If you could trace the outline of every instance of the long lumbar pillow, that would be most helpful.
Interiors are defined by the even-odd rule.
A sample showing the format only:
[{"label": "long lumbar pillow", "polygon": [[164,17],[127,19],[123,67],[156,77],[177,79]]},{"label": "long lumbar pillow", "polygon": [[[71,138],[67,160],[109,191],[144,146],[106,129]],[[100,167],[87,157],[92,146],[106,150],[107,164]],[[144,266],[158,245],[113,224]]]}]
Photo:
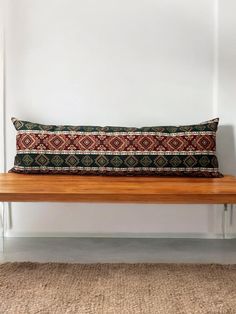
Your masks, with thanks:
[{"label": "long lumbar pillow", "polygon": [[24,173],[49,173],[56,174],[60,173],[104,175],[154,175],[210,177],[218,177],[222,176],[219,172],[216,154],[216,135],[219,119],[211,120],[200,124],[183,126],[167,126],[135,128],[131,127],[67,126],[45,125],[11,118],[17,131],[16,143],[17,149],[14,166],[11,172]]}]

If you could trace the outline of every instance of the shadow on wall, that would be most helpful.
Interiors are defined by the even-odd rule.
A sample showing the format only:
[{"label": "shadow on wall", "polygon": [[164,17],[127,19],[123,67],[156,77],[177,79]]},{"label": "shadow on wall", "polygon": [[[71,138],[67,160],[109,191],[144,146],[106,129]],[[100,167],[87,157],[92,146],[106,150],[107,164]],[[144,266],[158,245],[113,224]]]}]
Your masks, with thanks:
[{"label": "shadow on wall", "polygon": [[217,133],[217,155],[219,159],[220,169],[220,171],[224,174],[232,174],[236,175],[236,161],[235,134],[235,130],[233,126],[231,125],[222,125],[224,126],[219,126],[219,129]]}]

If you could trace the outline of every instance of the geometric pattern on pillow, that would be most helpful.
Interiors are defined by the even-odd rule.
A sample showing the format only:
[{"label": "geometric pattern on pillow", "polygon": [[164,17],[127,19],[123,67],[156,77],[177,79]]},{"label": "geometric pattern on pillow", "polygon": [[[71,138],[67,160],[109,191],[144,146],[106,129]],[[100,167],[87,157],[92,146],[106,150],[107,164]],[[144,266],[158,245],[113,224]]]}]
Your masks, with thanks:
[{"label": "geometric pattern on pillow", "polygon": [[164,126],[135,128],[131,127],[117,127],[109,126],[103,127],[95,126],[45,125],[11,118],[17,131],[16,142],[17,154],[12,172],[23,173],[49,173],[56,174],[60,173],[88,175],[138,175],[175,176],[220,177],[218,162],[216,155],[216,135],[219,119],[212,120],[199,124],[183,126]]}]

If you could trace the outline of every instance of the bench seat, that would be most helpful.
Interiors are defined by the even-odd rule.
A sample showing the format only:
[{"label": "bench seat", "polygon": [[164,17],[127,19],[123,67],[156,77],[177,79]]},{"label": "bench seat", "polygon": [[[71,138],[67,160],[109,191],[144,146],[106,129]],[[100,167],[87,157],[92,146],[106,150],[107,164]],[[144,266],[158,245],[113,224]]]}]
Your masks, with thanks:
[{"label": "bench seat", "polygon": [[165,177],[118,177],[96,176],[62,175],[39,175],[6,173],[0,175],[0,201],[5,202],[95,202],[120,203],[185,204],[231,204],[236,203],[236,177],[227,175],[222,178],[207,178]]}]

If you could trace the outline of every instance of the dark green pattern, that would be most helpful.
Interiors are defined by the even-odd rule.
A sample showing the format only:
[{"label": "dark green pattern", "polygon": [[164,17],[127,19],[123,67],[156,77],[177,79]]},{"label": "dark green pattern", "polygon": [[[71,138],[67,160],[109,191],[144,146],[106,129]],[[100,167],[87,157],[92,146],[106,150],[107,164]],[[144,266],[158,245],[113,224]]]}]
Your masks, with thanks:
[{"label": "dark green pattern", "polygon": [[141,168],[145,167],[158,168],[206,168],[218,168],[218,162],[215,155],[165,155],[115,155],[101,154],[103,155],[95,154],[78,154],[80,155],[72,154],[25,154],[18,154],[15,160],[15,165],[23,167],[94,167],[132,168]]},{"label": "dark green pattern", "polygon": [[46,125],[34,123],[27,121],[18,120],[14,118],[11,118],[17,131],[27,130],[52,131],[50,132],[57,131],[63,131],[86,132],[153,132],[174,133],[187,132],[212,131],[216,132],[218,125],[219,119],[216,119],[200,124],[181,126],[163,126],[143,127],[139,128],[133,127],[125,127],[107,126],[103,127],[97,126],[77,126],[63,125],[59,126],[55,125]]}]

